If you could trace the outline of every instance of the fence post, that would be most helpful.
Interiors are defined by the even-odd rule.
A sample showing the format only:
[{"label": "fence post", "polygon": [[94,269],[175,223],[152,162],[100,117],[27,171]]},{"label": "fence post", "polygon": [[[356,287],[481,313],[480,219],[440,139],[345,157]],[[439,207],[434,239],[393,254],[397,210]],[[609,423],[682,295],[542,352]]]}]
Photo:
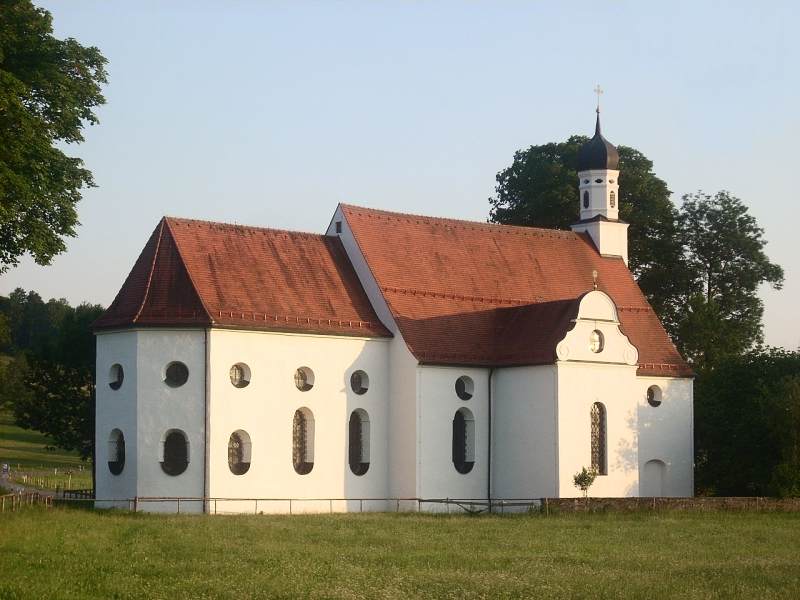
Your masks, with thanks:
[{"label": "fence post", "polygon": [[254,514],[258,514],[258,499],[255,499],[255,510]]},{"label": "fence post", "polygon": [[181,500],[179,496],[177,499],[177,514],[180,514],[180,502]]},{"label": "fence post", "polygon": [[329,499],[329,513],[332,514],[332,499]]},{"label": "fence post", "polygon": [[214,498],[214,513],[216,516],[217,512],[217,500],[218,499]]},{"label": "fence post", "polygon": [[292,515],[292,500],[290,497],[289,502],[289,514]]},{"label": "fence post", "polygon": [[363,513],[363,499],[360,499],[360,513]]}]

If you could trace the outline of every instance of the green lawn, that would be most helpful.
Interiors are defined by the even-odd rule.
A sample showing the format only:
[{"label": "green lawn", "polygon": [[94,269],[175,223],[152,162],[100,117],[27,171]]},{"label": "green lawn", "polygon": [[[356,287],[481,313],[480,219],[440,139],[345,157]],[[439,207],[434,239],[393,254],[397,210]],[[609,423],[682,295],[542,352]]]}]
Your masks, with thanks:
[{"label": "green lawn", "polygon": [[[52,441],[39,432],[23,429],[15,425],[12,414],[0,410],[0,464],[7,463],[11,466],[13,479],[18,482],[15,471],[19,470],[36,475],[37,479],[44,480],[45,487],[54,487],[58,483],[62,487],[70,480],[72,488],[91,488],[91,463],[82,461],[77,453],[69,452],[60,449],[46,450],[52,446]],[[72,471],[71,480],[66,475],[67,471]],[[58,475],[54,475],[54,469],[58,469]]]},{"label": "green lawn", "polygon": [[292,516],[166,516],[63,509],[32,509],[0,517],[0,598],[242,598],[265,597],[386,598],[538,597],[621,598],[796,598],[800,592],[800,515],[785,513],[659,513],[484,517],[399,514]]}]

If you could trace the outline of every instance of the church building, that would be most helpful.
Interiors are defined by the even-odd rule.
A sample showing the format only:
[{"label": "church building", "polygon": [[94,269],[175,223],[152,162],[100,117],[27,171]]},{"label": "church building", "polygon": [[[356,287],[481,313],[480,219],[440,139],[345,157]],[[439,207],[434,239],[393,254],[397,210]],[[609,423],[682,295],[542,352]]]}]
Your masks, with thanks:
[{"label": "church building", "polygon": [[157,225],[111,306],[94,324],[97,339],[96,450],[96,505],[167,511],[206,512],[278,512],[380,510],[442,510],[443,505],[419,500],[458,499],[478,502],[579,496],[572,477],[585,466],[597,472],[591,496],[691,496],[693,492],[692,371],[677,351],[628,269],[627,224],[619,220],[618,150],[600,134],[599,115],[594,137],[579,151],[579,221],[568,231],[500,225],[398,213],[342,204],[336,208],[324,235],[166,217]]}]

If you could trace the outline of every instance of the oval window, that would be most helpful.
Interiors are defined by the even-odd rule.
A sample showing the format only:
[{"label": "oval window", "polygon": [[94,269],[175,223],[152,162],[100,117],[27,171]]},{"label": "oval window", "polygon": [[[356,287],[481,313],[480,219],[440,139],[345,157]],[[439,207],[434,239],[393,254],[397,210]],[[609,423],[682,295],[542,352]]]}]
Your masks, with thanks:
[{"label": "oval window", "polygon": [[179,387],[183,385],[188,381],[189,373],[188,367],[183,362],[175,361],[168,364],[166,368],[164,380],[167,385],[171,387]]},{"label": "oval window", "polygon": [[312,389],[314,385],[314,375],[312,370],[307,367],[300,367],[295,371],[294,378],[294,382],[297,389],[304,392]]},{"label": "oval window", "polygon": [[123,367],[119,364],[113,364],[110,370],[109,379],[109,387],[113,390],[118,390],[122,385],[124,378],[124,372]]},{"label": "oval window", "polygon": [[474,382],[469,376],[460,376],[455,383],[455,390],[458,398],[465,401],[472,399],[474,392]]},{"label": "oval window", "polygon": [[662,401],[662,394],[661,390],[659,386],[653,385],[648,388],[647,393],[647,401],[649,405],[653,407],[657,407],[661,405]]},{"label": "oval window", "polygon": [[357,370],[352,374],[350,379],[351,389],[358,395],[362,395],[366,393],[369,387],[369,377],[363,370]]},{"label": "oval window", "polygon": [[598,330],[593,330],[590,335],[590,350],[594,353],[600,353],[604,348],[604,337],[602,332]]},{"label": "oval window", "polygon": [[237,363],[230,368],[229,374],[232,385],[237,388],[243,388],[250,384],[250,369],[245,363]]}]

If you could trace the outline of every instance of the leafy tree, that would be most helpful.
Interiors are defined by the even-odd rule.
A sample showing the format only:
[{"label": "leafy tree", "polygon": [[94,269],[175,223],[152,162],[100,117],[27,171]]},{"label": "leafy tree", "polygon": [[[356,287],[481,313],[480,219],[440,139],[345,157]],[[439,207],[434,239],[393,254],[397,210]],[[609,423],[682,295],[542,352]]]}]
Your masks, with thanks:
[{"label": "leafy tree", "polygon": [[[654,174],[651,161],[636,149],[620,145],[618,149],[620,160],[620,218],[630,223],[629,234],[629,265],[643,291],[670,333],[674,334],[688,285],[683,259],[676,209],[670,200],[670,192],[665,182]],[[589,139],[583,136],[572,136],[565,142],[540,145],[516,152],[512,164],[497,174],[496,196],[489,199],[491,206],[490,221],[498,223],[566,229],[579,219],[579,184],[577,176],[577,160],[579,148]]]},{"label": "leafy tree", "polygon": [[753,351],[740,356],[725,357],[713,370],[701,373],[695,384],[695,420],[696,481],[698,492],[721,495],[800,495],[800,353],[776,349]]},{"label": "leafy tree", "polygon": [[783,269],[770,261],[764,252],[763,231],[742,201],[723,190],[712,196],[700,192],[684,196],[679,220],[684,234],[687,272],[691,279],[691,292],[686,300],[686,309],[677,329],[679,344],[683,352],[700,370],[711,368],[725,357],[740,354],[760,344],[763,340],[763,303],[756,293],[761,283],[769,283],[778,290],[782,287]]},{"label": "leafy tree", "polygon": [[53,438],[59,447],[80,452],[83,458],[90,456],[93,443],[93,428],[95,345],[90,325],[103,311],[101,306],[85,304],[73,308],[64,300],[54,300],[44,303],[38,294],[17,289],[0,305],[1,314],[9,321],[14,357],[4,362],[0,378],[0,404],[12,407],[17,422],[20,426],[40,431]]},{"label": "leafy tree", "polygon": [[597,472],[594,468],[588,469],[584,466],[581,471],[577,473],[573,476],[573,480],[575,487],[581,490],[584,498],[587,498],[589,489],[594,482],[597,476]]},{"label": "leafy tree", "polygon": [[28,251],[39,264],[49,264],[53,257],[65,249],[64,236],[74,236],[77,217],[75,206],[81,196],[80,189],[94,185],[92,175],[78,158],[67,156],[58,146],[83,141],[82,131],[85,124],[99,122],[93,110],[105,102],[99,87],[107,81],[106,60],[97,48],[81,46],[75,39],[57,40],[52,34],[52,17],[48,11],[34,6],[30,0],[3,0],[0,6],[0,166],[0,273],[16,263]]}]

